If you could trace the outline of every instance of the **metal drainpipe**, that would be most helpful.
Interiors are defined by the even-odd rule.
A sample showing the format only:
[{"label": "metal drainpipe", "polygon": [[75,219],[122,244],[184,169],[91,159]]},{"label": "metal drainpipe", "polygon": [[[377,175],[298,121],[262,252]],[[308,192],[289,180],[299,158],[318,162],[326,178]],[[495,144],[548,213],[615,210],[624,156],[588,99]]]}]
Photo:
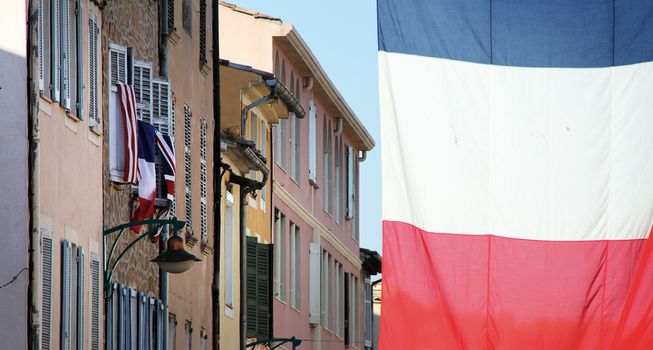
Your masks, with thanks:
[{"label": "metal drainpipe", "polygon": [[247,281],[246,276],[247,272],[246,265],[246,256],[247,252],[246,239],[246,228],[245,224],[246,218],[246,209],[247,203],[246,198],[248,194],[263,189],[268,178],[268,173],[263,171],[263,178],[261,182],[230,173],[229,182],[240,185],[240,221],[239,225],[240,239],[240,257],[239,261],[240,287],[240,349],[244,350],[246,345],[247,322],[246,311],[247,305],[246,301]]},{"label": "metal drainpipe", "polygon": [[213,254],[212,308],[212,338],[213,350],[219,350],[220,346],[220,302],[219,295],[221,246],[220,248],[222,180],[222,176],[225,172],[219,173],[222,167],[221,156],[221,139],[220,135],[221,125],[220,77],[219,38],[219,0],[212,0],[211,5],[212,10],[211,14],[212,18],[212,55],[213,105],[213,114],[215,123],[214,127],[213,148],[213,191],[214,199],[213,214],[214,224],[213,243],[214,247]]},{"label": "metal drainpipe", "polygon": [[28,180],[29,232],[29,276],[28,293],[29,297],[28,312],[28,340],[30,349],[40,349],[38,330],[40,326],[39,292],[39,283],[41,270],[39,264],[41,257],[40,247],[39,196],[39,176],[40,172],[39,159],[39,146],[40,140],[38,118],[38,104],[39,88],[34,78],[39,76],[38,66],[35,59],[38,54],[37,11],[37,0],[30,0],[28,6],[27,59],[27,74],[28,120],[28,137],[29,141],[28,162],[29,169]]},{"label": "metal drainpipe", "polygon": [[274,80],[274,85],[270,87],[271,93],[255,101],[244,108],[241,113],[241,137],[244,138],[245,136],[245,125],[247,114],[251,109],[255,108],[260,105],[275,97],[276,93],[276,80]]},{"label": "metal drainpipe", "polygon": [[[169,36],[167,19],[168,15],[168,0],[161,0],[160,3],[159,13],[160,31],[159,54],[160,75],[164,78],[168,79],[168,34]],[[160,298],[164,307],[164,316],[162,332],[163,344],[162,349],[166,350],[168,347],[168,335],[169,331],[168,327],[169,299],[169,274],[159,268],[159,290]],[[163,253],[167,248],[167,241],[169,234],[169,228],[167,224],[162,228],[159,244],[159,253]]]}]

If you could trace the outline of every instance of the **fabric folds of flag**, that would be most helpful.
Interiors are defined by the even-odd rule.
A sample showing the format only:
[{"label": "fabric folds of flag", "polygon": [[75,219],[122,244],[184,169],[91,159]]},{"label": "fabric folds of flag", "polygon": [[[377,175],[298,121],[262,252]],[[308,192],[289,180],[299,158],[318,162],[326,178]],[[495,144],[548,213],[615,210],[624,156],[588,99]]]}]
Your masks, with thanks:
[{"label": "fabric folds of flag", "polygon": [[135,98],[133,86],[121,83],[118,83],[118,90],[123,120],[123,128],[125,144],[125,163],[124,180],[129,183],[138,183],[138,164],[139,148],[137,120]]},{"label": "fabric folds of flag", "polygon": [[383,294],[379,349],[650,349],[653,343],[653,247],[649,237],[653,219],[653,136],[653,83],[653,3],[645,0],[544,1],[378,0],[378,17],[383,189]]},{"label": "fabric folds of flag", "polygon": [[[157,132],[152,124],[137,120],[138,128],[138,170],[139,176],[138,187],[139,205],[134,214],[132,221],[140,221],[150,217],[154,214],[156,194],[156,146]],[[141,226],[135,226],[131,228],[138,233],[140,230]]]},{"label": "fabric folds of flag", "polygon": [[174,200],[174,191],[175,185],[176,167],[174,149],[174,145],[170,137],[166,135],[162,135],[158,130],[156,134],[157,138],[157,146],[164,161],[163,164],[163,172],[166,188],[167,199],[170,201]]}]

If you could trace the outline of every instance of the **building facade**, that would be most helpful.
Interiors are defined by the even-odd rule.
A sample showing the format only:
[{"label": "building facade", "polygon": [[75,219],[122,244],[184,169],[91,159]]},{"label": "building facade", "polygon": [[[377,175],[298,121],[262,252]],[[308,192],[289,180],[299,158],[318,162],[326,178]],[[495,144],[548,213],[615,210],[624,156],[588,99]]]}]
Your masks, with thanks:
[{"label": "building facade", "polygon": [[[308,340],[304,345],[317,349],[338,349],[350,346],[361,348],[363,343],[363,281],[358,239],[358,167],[366,152],[374,146],[372,139],[331,82],[295,29],[275,18],[224,3],[220,9],[221,57],[264,70],[273,71],[278,78],[296,97],[306,111],[306,118],[301,119],[291,115],[287,121],[282,120],[271,134],[273,144],[272,187],[274,260],[273,283],[273,337],[278,338],[295,337]],[[258,45],[242,45],[243,42],[252,42]]]}]

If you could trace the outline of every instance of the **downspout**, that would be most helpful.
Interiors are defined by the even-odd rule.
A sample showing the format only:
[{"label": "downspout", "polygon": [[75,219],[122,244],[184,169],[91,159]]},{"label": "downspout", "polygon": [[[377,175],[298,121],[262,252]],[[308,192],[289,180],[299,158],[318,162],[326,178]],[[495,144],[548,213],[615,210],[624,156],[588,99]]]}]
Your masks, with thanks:
[{"label": "downspout", "polygon": [[268,173],[262,170],[263,177],[261,182],[230,173],[229,182],[240,185],[240,221],[239,225],[240,239],[240,257],[239,261],[240,287],[240,311],[239,315],[240,319],[240,349],[244,350],[246,345],[247,323],[247,315],[246,311],[247,307],[247,299],[246,295],[247,287],[247,280],[246,276],[247,272],[246,266],[247,260],[246,224],[245,226],[246,217],[247,195],[256,191],[264,188],[268,178]]},{"label": "downspout", "polygon": [[367,152],[366,150],[362,150],[360,156],[359,154],[358,160],[360,163],[365,162],[367,156]]},{"label": "downspout", "polygon": [[343,128],[343,122],[342,118],[337,118],[336,121],[336,129],[334,130],[334,134],[335,136],[339,136],[342,132]]},{"label": "downspout", "polygon": [[276,89],[277,79],[267,80],[266,83],[271,90],[269,94],[255,101],[244,108],[241,113],[241,137],[244,138],[245,136],[245,126],[248,112],[252,109],[266,102],[271,99],[276,97]]},{"label": "downspout", "polygon": [[213,114],[215,122],[214,128],[213,147],[213,193],[214,197],[213,214],[214,224],[213,243],[214,247],[213,254],[212,308],[212,338],[213,350],[219,350],[220,346],[220,303],[219,299],[220,273],[220,263],[221,251],[220,247],[221,217],[222,176],[224,172],[217,176],[222,167],[221,156],[221,138],[220,134],[221,126],[220,76],[219,39],[219,0],[212,0],[211,4],[212,45],[212,52],[213,108]]},{"label": "downspout", "polygon": [[[160,38],[159,45],[159,54],[160,76],[167,79],[168,75],[168,25],[167,21],[168,15],[168,0],[161,0],[159,11]],[[160,298],[164,307],[164,313],[165,317],[162,328],[163,348],[165,350],[168,348],[167,340],[169,331],[167,318],[169,313],[169,274],[159,268],[159,292]],[[159,241],[159,254],[163,253],[167,248],[167,244],[169,233],[169,226],[164,224]]]},{"label": "downspout", "polygon": [[38,83],[33,79],[39,76],[39,69],[35,59],[38,54],[38,35],[37,30],[38,6],[36,0],[30,0],[28,6],[27,57],[27,75],[28,121],[28,176],[29,238],[29,274],[28,291],[29,299],[27,307],[28,313],[28,347],[35,350],[40,348],[38,333],[40,325],[39,292],[40,268],[39,263],[41,259],[39,227],[39,176],[40,172],[39,161],[39,152],[38,148],[40,141],[38,118],[38,100],[39,92]]}]

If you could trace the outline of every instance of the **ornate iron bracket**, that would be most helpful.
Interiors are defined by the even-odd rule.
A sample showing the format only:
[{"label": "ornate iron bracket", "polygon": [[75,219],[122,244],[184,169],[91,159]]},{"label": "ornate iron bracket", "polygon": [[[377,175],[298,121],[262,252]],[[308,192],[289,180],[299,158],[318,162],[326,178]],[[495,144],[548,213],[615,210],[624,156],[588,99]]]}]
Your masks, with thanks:
[{"label": "ornate iron bracket", "polygon": [[[245,348],[249,348],[258,345],[263,344],[267,344],[271,350],[279,347],[289,342],[292,346],[292,350],[295,350],[297,346],[301,345],[302,341],[303,340],[295,338],[294,336],[290,338],[274,338],[261,340],[250,343],[245,346]],[[275,343],[277,342],[279,343],[273,346],[273,343]]]},{"label": "ornate iron bracket", "polygon": [[[104,230],[103,235],[104,247],[106,247],[106,241],[108,236],[114,233],[118,232],[118,235],[112,244],[109,253],[104,260],[104,295],[105,299],[109,299],[112,297],[111,288],[111,280],[114,269],[126,253],[138,242],[144,238],[154,236],[157,231],[166,225],[172,225],[172,233],[175,234],[185,226],[185,221],[178,220],[176,217],[171,219],[155,219],[132,222],[123,224],[110,228]],[[112,262],[112,258],[116,247],[125,229],[143,225],[149,225],[150,229],[144,233],[141,234],[127,245],[123,251]]]}]

